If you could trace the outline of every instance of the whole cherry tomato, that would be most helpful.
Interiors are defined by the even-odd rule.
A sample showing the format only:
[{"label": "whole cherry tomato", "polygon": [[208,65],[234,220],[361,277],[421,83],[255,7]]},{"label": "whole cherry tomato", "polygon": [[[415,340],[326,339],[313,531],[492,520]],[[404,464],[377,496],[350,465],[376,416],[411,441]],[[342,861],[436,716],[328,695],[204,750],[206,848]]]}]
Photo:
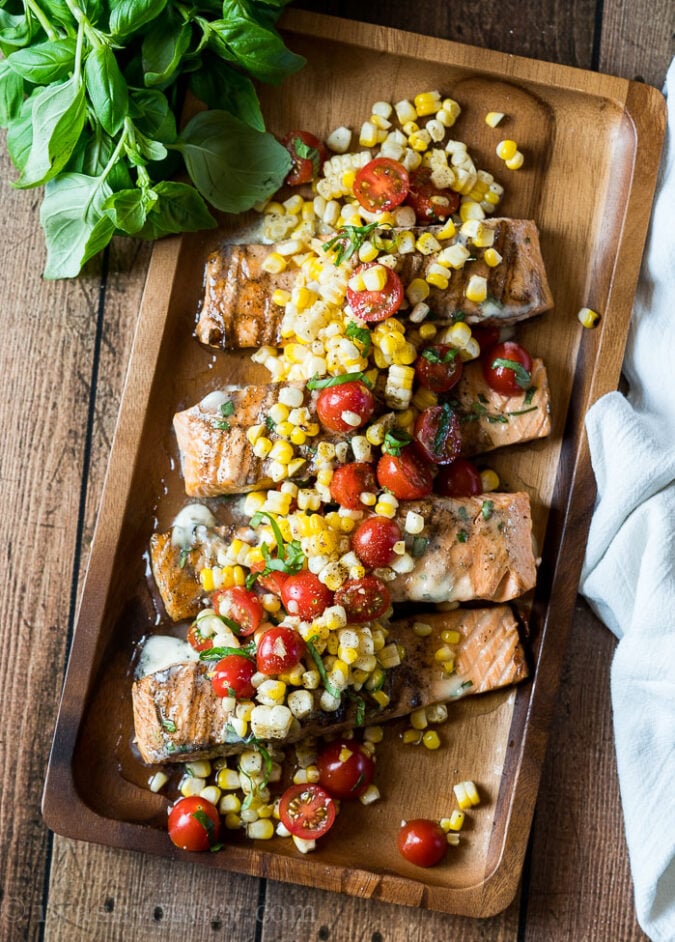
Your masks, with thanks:
[{"label": "whole cherry tomato", "polygon": [[395,544],[402,539],[400,528],[396,522],[385,517],[375,516],[365,520],[358,525],[352,537],[352,548],[366,567],[371,568],[383,567],[389,565],[396,556],[394,549]]},{"label": "whole cherry tomato", "polygon": [[256,669],[255,663],[249,658],[243,655],[231,654],[223,658],[216,663],[211,675],[211,683],[214,691],[217,696],[224,698],[233,696],[238,699],[246,699],[252,697],[255,693],[255,688],[251,681]]},{"label": "whole cherry tomato", "polygon": [[317,575],[304,570],[296,574],[289,575],[282,589],[282,602],[288,614],[298,616],[304,620],[310,620],[320,615],[333,601],[333,594],[319,579]]},{"label": "whole cherry tomato", "polygon": [[258,598],[253,592],[241,586],[232,587],[218,590],[212,594],[212,604],[216,613],[234,623],[239,627],[239,635],[247,636],[255,632],[263,618],[264,611]]},{"label": "whole cherry tomato", "polygon": [[462,376],[462,362],[457,349],[445,344],[429,346],[423,349],[415,362],[415,372],[417,381],[420,385],[437,393],[445,393],[454,387]]},{"label": "whole cherry tomato", "polygon": [[312,134],[306,131],[291,131],[282,139],[282,143],[290,153],[293,163],[292,167],[286,178],[286,183],[293,186],[309,183],[318,176],[323,165],[328,158],[328,153],[322,142]]},{"label": "whole cherry tomato", "polygon": [[404,858],[420,867],[429,867],[441,862],[447,850],[447,838],[439,823],[428,819],[416,819],[403,823],[398,833],[398,849]]},{"label": "whole cherry tomato", "polygon": [[280,820],[291,834],[306,840],[310,840],[323,836],[333,825],[336,815],[335,804],[332,797],[317,784],[296,784],[287,788],[280,799],[279,808]]},{"label": "whole cherry tomato", "polygon": [[356,740],[337,739],[328,744],[319,755],[317,761],[319,772],[319,783],[333,797],[343,800],[356,799],[363,794],[373,779],[374,771],[374,763]]},{"label": "whole cherry tomato", "polygon": [[[350,287],[347,288],[347,301],[354,315],[364,321],[372,323],[381,321],[394,314],[400,307],[404,297],[404,290],[401,280],[395,271],[385,266],[380,266],[386,269],[386,281],[383,288],[379,290],[355,290]],[[356,271],[355,275],[379,264],[375,261],[360,266]]]},{"label": "whole cherry tomato", "polygon": [[444,497],[469,497],[482,493],[482,485],[480,473],[473,463],[463,458],[457,458],[452,463],[441,468],[434,481],[434,491]]},{"label": "whole cherry tomato", "polygon": [[407,198],[409,187],[409,178],[405,167],[397,161],[383,156],[370,161],[357,172],[353,186],[353,193],[360,205],[370,212],[380,212],[389,211],[400,205]]},{"label": "whole cherry tomato", "polygon": [[306,651],[306,644],[302,637],[294,629],[284,626],[277,626],[269,629],[263,633],[258,642],[256,657],[257,667],[260,672],[269,675],[276,675],[289,670],[300,662]]},{"label": "whole cherry tomato", "polygon": [[332,499],[341,506],[353,510],[361,510],[365,508],[360,496],[363,493],[373,493],[378,489],[373,466],[366,462],[353,462],[338,466],[334,472],[330,484],[330,491]]},{"label": "whole cherry tomato", "polygon": [[461,439],[460,424],[456,414],[448,405],[430,407],[422,411],[416,419],[414,436],[416,445],[424,458],[435,464],[448,464],[457,458],[461,449]]},{"label": "whole cherry tomato", "polygon": [[489,386],[498,393],[507,396],[514,396],[523,394],[531,385],[532,358],[528,352],[521,346],[511,341],[506,341],[490,348],[481,358],[484,377]]},{"label": "whole cherry tomato", "polygon": [[433,481],[431,470],[418,456],[412,446],[406,446],[396,455],[387,453],[383,454],[379,460],[376,473],[378,482],[381,487],[386,488],[399,500],[411,500],[423,498],[431,494]]},{"label": "whole cherry tomato", "polygon": [[322,389],[316,401],[316,408],[319,419],[325,428],[331,431],[340,432],[352,431],[363,426],[373,415],[375,404],[372,394],[366,385],[360,381],[350,381],[341,384]]},{"label": "whole cherry tomato", "polygon": [[455,191],[448,189],[440,189],[434,186],[431,180],[431,170],[423,167],[411,172],[409,191],[405,202],[414,209],[419,224],[426,225],[442,222],[452,215],[459,208],[460,196]]},{"label": "whole cherry tomato", "polygon": [[217,843],[220,832],[220,816],[215,806],[208,800],[195,796],[181,798],[174,804],[169,813],[168,822],[168,829],[169,837],[176,847],[189,851],[205,851]]},{"label": "whole cherry tomato", "polygon": [[390,608],[390,595],[387,587],[382,580],[372,575],[368,575],[360,579],[347,580],[335,593],[335,605],[343,605],[349,622],[362,623],[381,617]]}]

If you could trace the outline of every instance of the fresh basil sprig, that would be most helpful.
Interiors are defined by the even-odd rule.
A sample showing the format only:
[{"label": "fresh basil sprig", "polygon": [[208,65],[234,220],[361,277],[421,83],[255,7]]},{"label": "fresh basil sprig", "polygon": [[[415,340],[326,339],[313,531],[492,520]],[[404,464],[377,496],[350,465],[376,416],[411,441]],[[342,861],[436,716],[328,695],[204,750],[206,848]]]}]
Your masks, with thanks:
[{"label": "fresh basil sprig", "polygon": [[251,518],[251,526],[256,527],[262,522],[263,518],[267,518],[274,534],[277,545],[277,558],[272,556],[266,544],[262,544],[261,549],[266,565],[261,575],[267,575],[274,571],[278,571],[290,574],[295,574],[301,571],[304,563],[305,557],[299,542],[294,540],[289,543],[285,542],[280,529],[273,515],[266,511],[258,511]]},{"label": "fresh basil sprig", "polygon": [[359,381],[365,384],[367,387],[372,389],[373,384],[364,372],[354,372],[325,378],[320,380],[316,374],[305,384],[308,390],[320,390],[333,387],[351,382]]},{"label": "fresh basil sprig", "polygon": [[334,248],[336,249],[335,258],[335,265],[338,266],[352,257],[361,247],[371,233],[382,224],[374,222],[361,227],[349,225],[345,225],[338,230],[335,236],[324,244],[323,251],[327,252]]}]

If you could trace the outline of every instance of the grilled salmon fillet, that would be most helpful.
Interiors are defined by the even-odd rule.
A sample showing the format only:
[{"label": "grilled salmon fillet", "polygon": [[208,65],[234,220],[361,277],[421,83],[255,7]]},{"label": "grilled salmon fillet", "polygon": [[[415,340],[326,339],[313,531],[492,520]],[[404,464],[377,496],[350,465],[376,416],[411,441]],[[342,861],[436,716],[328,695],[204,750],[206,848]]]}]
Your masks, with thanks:
[{"label": "grilled salmon fillet", "polygon": [[[210,406],[211,396],[174,416],[174,426],[179,446],[186,492],[189,496],[208,497],[265,489],[274,485],[269,473],[271,458],[257,458],[246,436],[247,428],[257,424],[264,424],[270,408],[276,402],[281,383],[230,388],[227,394],[233,405],[233,413],[224,421],[218,408]],[[478,361],[467,363],[462,378],[453,391],[462,426],[462,455],[469,457],[507,445],[521,443],[550,434],[550,395],[546,371],[542,361],[535,358],[532,373],[534,393],[518,397],[505,397],[491,389],[485,381]],[[306,459],[306,464],[299,468],[295,477],[304,479],[313,469],[313,448],[320,440],[336,442],[347,437],[324,432],[296,450],[298,456]],[[312,420],[316,420],[313,396],[306,399]]]},{"label": "grilled salmon fillet", "polygon": [[[482,221],[485,227],[494,230],[494,247],[503,258],[497,267],[489,267],[483,259],[484,249],[471,247],[473,260],[452,272],[447,290],[432,286],[427,302],[439,321],[448,321],[454,313],[462,312],[469,323],[507,325],[533,316],[551,308],[553,304],[541,254],[538,230],[534,221],[497,218]],[[225,245],[209,256],[205,270],[204,293],[196,329],[196,337],[206,345],[227,349],[280,345],[283,309],[272,302],[272,295],[277,288],[291,292],[298,269],[288,268],[280,274],[270,274],[261,267],[265,259],[277,247],[272,244]],[[400,255],[397,268],[405,284],[424,275],[436,256],[415,252]],[[488,299],[481,303],[470,302],[464,294],[471,274],[487,277]],[[441,228],[431,226],[418,230],[434,234]],[[348,266],[359,262],[355,256],[344,264]],[[451,245],[451,240],[443,240],[443,247]]]},{"label": "grilled salmon fillet", "polygon": [[[452,701],[467,695],[481,693],[515,683],[527,677],[528,671],[516,618],[508,606],[429,614],[391,624],[389,640],[404,646],[405,656],[400,666],[386,671],[385,691],[391,696],[389,706],[381,708],[366,696],[363,724],[378,723],[408,714],[419,707]],[[191,662],[169,667],[136,680],[133,684],[132,693],[136,742],[142,758],[148,764],[194,760],[239,752],[246,745],[227,724],[235,705],[234,699],[216,697],[208,676],[209,667],[206,663]],[[306,719],[294,721],[283,743],[296,742],[308,736],[338,732],[356,726],[356,705],[346,698],[338,711],[329,713],[318,709],[319,691],[313,693],[316,708]],[[456,631],[461,639],[455,646],[455,672],[449,675],[433,655],[443,642],[440,633],[448,630]],[[432,627],[432,634],[422,639],[411,630],[415,621],[423,621]]]}]

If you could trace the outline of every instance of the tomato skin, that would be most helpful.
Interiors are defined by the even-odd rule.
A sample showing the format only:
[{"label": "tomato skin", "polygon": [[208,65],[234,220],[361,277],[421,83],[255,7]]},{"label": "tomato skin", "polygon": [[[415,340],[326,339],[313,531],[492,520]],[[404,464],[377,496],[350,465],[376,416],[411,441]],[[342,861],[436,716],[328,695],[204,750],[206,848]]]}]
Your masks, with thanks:
[{"label": "tomato skin", "polygon": [[437,822],[427,819],[414,819],[403,824],[400,828],[397,841],[399,851],[406,860],[421,867],[432,867],[443,859],[447,850],[447,839],[445,833]]},{"label": "tomato skin", "polygon": [[315,784],[296,784],[286,789],[281,798],[279,806],[280,819],[290,833],[305,840],[310,840],[323,836],[332,826],[335,820],[336,812],[335,804],[332,797],[320,786]]},{"label": "tomato skin", "polygon": [[[431,180],[431,169],[422,167],[412,172],[410,176],[410,186],[406,204],[413,207],[419,224],[425,225],[443,222],[459,209],[460,195],[451,189],[440,189],[434,186]],[[436,201],[440,198],[447,200],[447,204]]]},{"label": "tomato skin", "polygon": [[[309,132],[300,130],[301,131],[292,131],[285,135],[281,142],[289,152],[293,161],[293,165],[285,181],[288,185],[293,186],[309,183],[318,176],[323,164],[328,158],[328,153],[324,145],[319,139]],[[314,158],[301,156],[298,152],[298,139],[301,143],[300,147],[302,151],[304,145],[317,153]]]},{"label": "tomato skin", "polygon": [[416,420],[414,433],[415,443],[422,457],[426,460],[439,465],[449,464],[457,458],[461,449],[461,437],[460,424],[456,414],[446,406],[432,406],[422,411]]},{"label": "tomato skin", "polygon": [[[330,431],[341,432],[352,431],[363,426],[373,415],[375,404],[372,394],[366,385],[360,381],[353,381],[322,389],[316,401],[316,408],[318,416],[323,426]],[[360,418],[359,426],[351,425],[342,418],[342,412],[352,412]]]},{"label": "tomato skin", "polygon": [[372,493],[376,491],[377,485],[373,466],[366,462],[354,462],[338,466],[335,470],[330,485],[330,491],[332,499],[343,507],[353,510],[362,510],[366,506],[361,502],[360,495],[365,492]]},{"label": "tomato skin", "polygon": [[190,626],[187,633],[187,641],[198,653],[209,649],[213,647],[213,639],[202,635],[197,622],[195,621]]},{"label": "tomato skin", "polygon": [[211,595],[213,607],[216,613],[235,621],[240,627],[239,634],[244,637],[253,634],[263,620],[264,612],[263,607],[255,594],[241,586],[234,586],[229,588],[218,590]]},{"label": "tomato skin", "polygon": [[430,468],[422,462],[411,445],[402,448],[399,455],[383,454],[379,460],[376,471],[378,483],[382,487],[386,487],[399,500],[412,500],[426,497],[432,494],[433,480]]},{"label": "tomato skin", "polygon": [[277,570],[272,571],[266,575],[261,575],[266,567],[266,563],[262,561],[253,564],[250,568],[252,572],[262,573],[256,579],[255,585],[265,592],[281,597],[283,586],[288,577],[288,574]]},{"label": "tomato skin", "polygon": [[[349,287],[347,289],[347,301],[353,313],[362,320],[371,323],[379,322],[394,314],[401,306],[404,296],[404,289],[401,280],[396,272],[387,267],[387,279],[384,287],[379,291],[372,291],[368,290],[356,291]],[[360,265],[355,271],[355,275],[378,264],[377,260]]]},{"label": "tomato skin", "polygon": [[[374,771],[374,763],[371,757],[367,755],[358,742],[354,740],[338,739],[328,744],[319,755],[317,761],[319,772],[319,783],[332,797],[343,800],[357,799],[363,794],[373,779]],[[352,754],[346,759],[340,758],[343,748]]]},{"label": "tomato skin", "polygon": [[251,682],[252,677],[256,671],[256,665],[250,658],[237,654],[232,654],[223,658],[216,663],[211,676],[211,684],[216,695],[223,698],[233,696],[237,699],[246,699],[255,695],[255,688]]},{"label": "tomato skin", "polygon": [[417,381],[420,385],[437,393],[444,393],[453,388],[461,378],[463,369],[462,360],[455,349],[448,344],[429,345],[421,351],[420,355],[415,362],[415,373]]},{"label": "tomato skin", "polygon": [[320,615],[333,601],[333,593],[319,580],[318,576],[306,570],[304,570],[296,574],[289,575],[282,589],[282,602],[289,615],[297,615],[304,620],[310,620]]},{"label": "tomato skin", "polygon": [[388,588],[382,580],[372,575],[368,575],[360,579],[347,580],[335,593],[335,604],[343,606],[346,612],[348,621],[359,624],[381,617],[390,607],[390,596]]},{"label": "tomato skin", "polygon": [[353,186],[353,192],[356,199],[367,211],[374,212],[390,211],[405,201],[409,188],[409,178],[408,173],[404,166],[397,161],[384,157],[379,157],[370,161],[357,172]]},{"label": "tomato skin", "polygon": [[468,497],[482,493],[482,485],[480,473],[473,463],[463,458],[456,458],[452,463],[441,468],[434,481],[434,492],[445,497]]},{"label": "tomato skin", "polygon": [[481,327],[471,326],[472,336],[480,346],[481,353],[487,352],[492,347],[499,343],[501,332],[500,327],[488,327],[490,326]]},{"label": "tomato skin", "polygon": [[258,671],[268,675],[276,675],[285,671],[289,670],[300,662],[306,651],[306,645],[302,637],[294,629],[279,625],[264,632],[258,642],[256,657]]},{"label": "tomato skin", "polygon": [[[168,830],[169,836],[174,845],[183,850],[198,852],[208,850],[218,839],[220,832],[220,816],[215,806],[208,800],[195,796],[181,798],[174,804],[169,813],[168,820]],[[212,829],[205,827],[195,814],[204,815],[213,825]]]},{"label": "tomato skin", "polygon": [[389,565],[396,556],[393,546],[402,539],[400,528],[393,520],[378,516],[368,518],[359,524],[352,537],[352,548],[366,567],[371,568],[383,567]]},{"label": "tomato skin", "polygon": [[524,348],[512,341],[506,341],[490,348],[481,358],[483,374],[488,385],[495,391],[506,396],[522,395],[528,387],[518,383],[513,369],[501,366],[494,367],[492,364],[498,359],[513,361],[521,365],[526,372],[531,375],[532,367],[532,359],[530,355]]}]

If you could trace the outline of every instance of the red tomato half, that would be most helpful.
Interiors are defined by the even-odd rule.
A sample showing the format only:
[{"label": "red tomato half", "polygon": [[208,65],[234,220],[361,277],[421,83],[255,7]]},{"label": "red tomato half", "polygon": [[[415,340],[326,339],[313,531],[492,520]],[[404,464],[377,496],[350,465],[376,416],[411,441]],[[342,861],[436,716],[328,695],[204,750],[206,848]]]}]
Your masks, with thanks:
[{"label": "red tomato half", "polygon": [[476,495],[482,492],[481,476],[477,468],[468,460],[461,458],[457,458],[450,464],[443,467],[434,480],[434,491],[441,496],[450,497],[467,497]]},{"label": "red tomato half", "polygon": [[[275,570],[266,575],[258,575],[255,585],[259,587],[264,591],[281,597],[282,589],[289,574]],[[262,562],[254,563],[251,567],[251,572],[263,573],[266,563]]]},{"label": "red tomato half", "polygon": [[180,798],[170,810],[168,820],[168,829],[169,837],[176,847],[189,851],[206,851],[217,842],[220,832],[220,817],[216,808],[210,801],[194,796]]},{"label": "red tomato half", "polygon": [[524,348],[510,340],[491,347],[481,359],[484,377],[489,386],[498,393],[507,396],[514,396],[523,394],[531,385],[532,358]]},{"label": "red tomato half", "polygon": [[400,528],[394,521],[385,517],[375,516],[367,519],[358,525],[352,537],[352,548],[366,567],[371,568],[383,567],[389,565],[395,557],[394,545],[402,539]]},{"label": "red tomato half", "polygon": [[410,185],[406,203],[414,209],[418,223],[425,225],[442,222],[456,212],[459,206],[460,198],[459,194],[450,189],[440,189],[431,184],[431,170],[427,168],[419,168],[410,174]]},{"label": "red tomato half", "polygon": [[340,432],[352,431],[363,426],[371,417],[374,411],[375,401],[368,387],[362,381],[352,381],[329,387],[321,390],[316,402],[316,408],[319,419],[325,428],[331,431]]},{"label": "red tomato half", "polygon": [[216,613],[235,622],[240,628],[240,636],[247,636],[255,632],[263,618],[264,611],[258,598],[253,592],[241,586],[235,586],[229,588],[218,590],[212,595],[212,604]]},{"label": "red tomato half", "polygon": [[305,620],[310,620],[320,615],[333,601],[333,596],[330,590],[319,580],[318,576],[306,570],[304,570],[296,574],[289,575],[282,589],[282,602],[289,615],[296,615]]},{"label": "red tomato half", "polygon": [[275,675],[289,670],[300,662],[306,651],[306,645],[302,637],[294,629],[280,625],[264,632],[258,643],[256,658],[258,670],[266,675]]},{"label": "red tomato half", "polygon": [[422,867],[429,867],[441,862],[447,850],[447,841],[445,833],[437,822],[427,819],[414,819],[403,824],[399,830],[398,839],[398,848],[402,856],[412,863]]},{"label": "red tomato half", "polygon": [[457,349],[445,344],[427,346],[423,349],[415,362],[415,374],[420,385],[437,393],[445,393],[454,387],[462,376],[462,362]]},{"label": "red tomato half", "polygon": [[[404,296],[404,290],[401,280],[396,272],[386,266],[381,266],[386,268],[386,281],[384,287],[380,290],[365,290],[357,291],[347,287],[347,301],[353,313],[362,320],[370,323],[379,322],[394,314],[401,306]],[[378,264],[374,261],[363,264],[356,270],[355,275]]]},{"label": "red tomato half", "polygon": [[353,510],[362,510],[366,506],[361,502],[360,495],[365,492],[372,493],[376,491],[377,485],[373,466],[366,462],[355,462],[339,466],[335,470],[330,485],[331,498],[341,506]]},{"label": "red tomato half", "polygon": [[255,693],[255,688],[251,682],[252,677],[256,671],[256,664],[249,658],[243,655],[233,654],[223,658],[216,663],[211,676],[212,687],[217,696],[224,698],[233,696],[238,699],[246,699],[252,697]]},{"label": "red tomato half", "polygon": [[344,800],[355,799],[361,796],[372,780],[374,772],[374,762],[365,752],[357,741],[352,740],[338,739],[328,744],[318,756],[319,782],[333,797]]},{"label": "red tomato half", "polygon": [[328,158],[328,153],[322,142],[312,134],[306,131],[291,131],[282,139],[282,143],[290,153],[293,163],[292,167],[286,178],[286,183],[293,186],[309,183],[318,176],[323,165]]},{"label": "red tomato half", "polygon": [[323,788],[315,784],[298,784],[289,787],[282,795],[279,806],[280,820],[291,834],[306,840],[311,840],[323,836],[332,826],[335,820],[336,813],[335,804],[332,798]]},{"label": "red tomato half", "polygon": [[404,166],[398,162],[389,158],[379,157],[370,161],[357,172],[353,187],[353,193],[358,202],[369,212],[381,212],[390,211],[405,201],[409,188],[409,179],[408,174]]},{"label": "red tomato half", "polygon": [[412,446],[402,448],[399,455],[383,454],[379,460],[377,467],[377,479],[380,486],[388,489],[399,500],[411,500],[423,498],[431,494],[433,480],[430,468],[422,462],[415,452]]},{"label": "red tomato half", "polygon": [[343,605],[349,622],[362,623],[381,617],[390,608],[390,594],[384,582],[373,575],[368,575],[360,579],[348,580],[335,592],[335,605]]},{"label": "red tomato half", "polygon": [[460,424],[456,414],[447,406],[433,406],[422,411],[416,420],[414,436],[416,445],[425,459],[435,464],[448,464],[457,458],[461,449],[461,439]]},{"label": "red tomato half", "polygon": [[197,620],[191,624],[191,625],[187,633],[187,641],[195,650],[199,652],[210,649],[213,645],[213,640],[209,637],[204,637],[201,632]]}]

